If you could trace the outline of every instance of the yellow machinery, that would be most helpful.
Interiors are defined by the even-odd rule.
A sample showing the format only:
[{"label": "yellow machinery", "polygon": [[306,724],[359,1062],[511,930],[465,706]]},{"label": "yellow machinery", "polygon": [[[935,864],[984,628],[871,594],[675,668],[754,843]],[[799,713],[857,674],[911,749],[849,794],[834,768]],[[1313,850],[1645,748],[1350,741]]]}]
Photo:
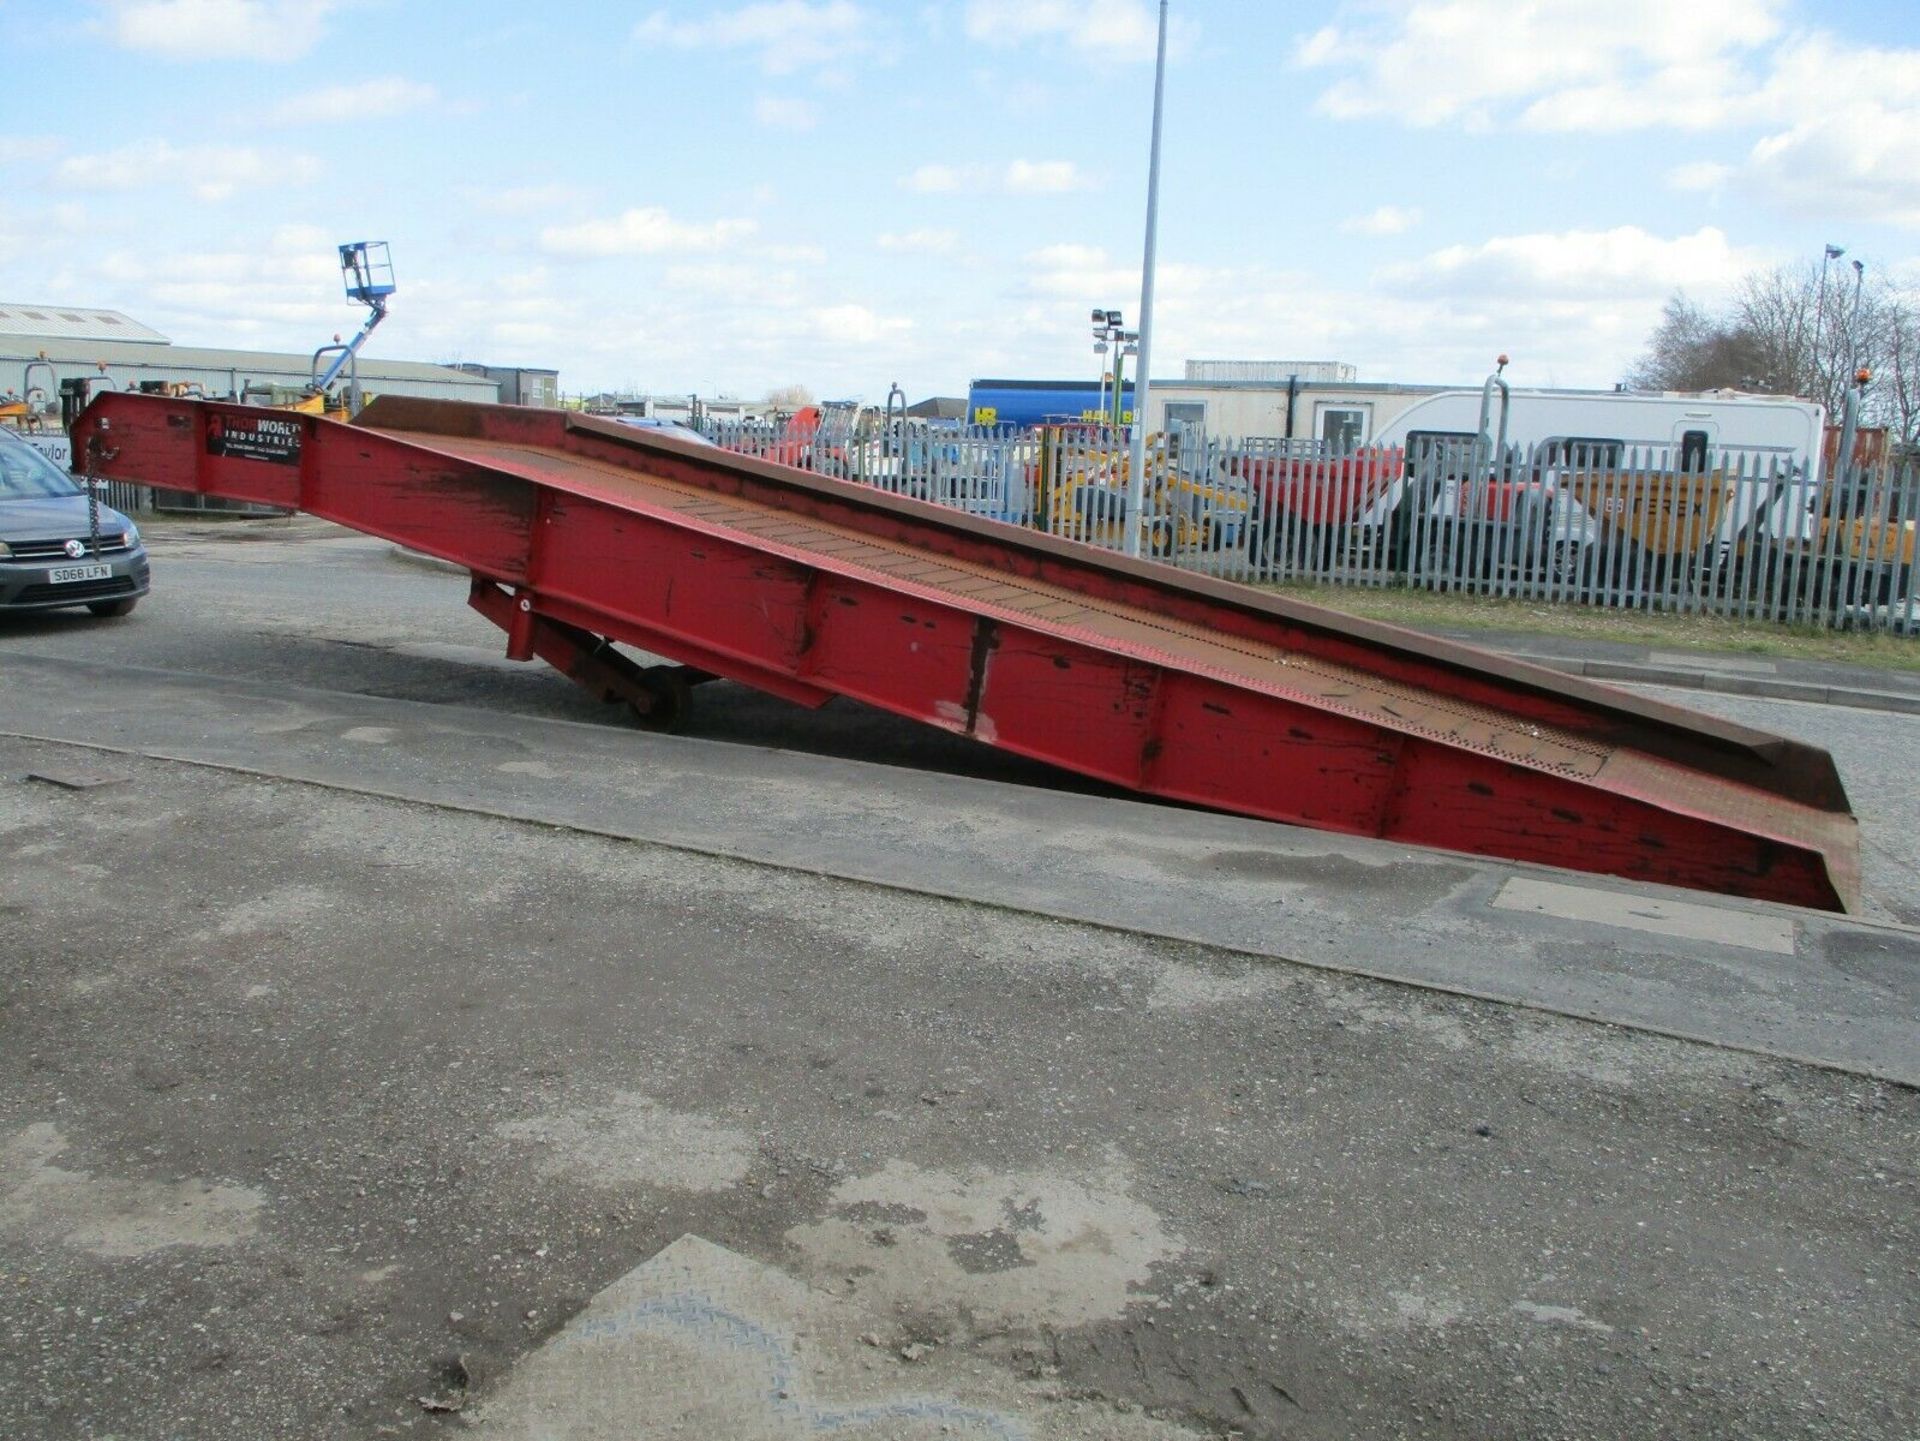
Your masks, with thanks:
[{"label": "yellow machinery", "polygon": [[[1036,517],[1048,532],[1113,549],[1123,548],[1130,459],[1124,433],[1085,424],[1057,423],[1038,427]],[[1245,536],[1251,496],[1245,488],[1230,488],[1196,476],[1180,464],[1178,438],[1159,433],[1147,437],[1142,549],[1161,556],[1184,550],[1225,548]]]},{"label": "yellow machinery", "polygon": [[1597,524],[1600,551],[1621,573],[1642,567],[1649,580],[1663,584],[1665,577],[1683,574],[1707,561],[1734,501],[1736,480],[1721,470],[1671,472],[1610,467],[1561,473],[1557,482]]}]

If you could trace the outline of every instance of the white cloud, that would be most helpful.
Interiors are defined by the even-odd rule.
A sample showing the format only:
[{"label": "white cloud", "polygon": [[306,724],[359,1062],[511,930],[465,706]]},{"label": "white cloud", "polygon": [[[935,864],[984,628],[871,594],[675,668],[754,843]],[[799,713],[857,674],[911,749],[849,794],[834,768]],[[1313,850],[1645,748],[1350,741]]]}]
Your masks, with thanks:
[{"label": "white cloud", "polygon": [[89,284],[110,295],[136,294],[140,317],[189,344],[197,336],[286,345],[288,336],[321,336],[351,321],[352,305],[340,296],[337,254],[332,238],[305,224],[277,226],[259,245],[228,251],[157,252],[148,247],[110,251],[95,260]]},{"label": "white cloud", "polygon": [[[1089,297],[1109,303],[1105,298],[1138,296],[1140,284],[1140,269],[1114,262],[1103,248],[1077,243],[1058,243],[1031,252],[1024,258],[1029,272],[1023,288],[1028,294],[1057,300],[1063,304],[1077,300],[1086,302]],[[1164,281],[1168,271],[1164,266],[1156,269],[1157,281]]]},{"label": "white cloud", "polygon": [[[1144,0],[969,0],[965,16],[965,30],[970,39],[995,44],[1014,45],[1033,40],[1059,40],[1074,48],[1111,59],[1152,60],[1157,44],[1157,11]],[[1170,23],[1169,47],[1186,29]]]},{"label": "white cloud", "polygon": [[814,107],[804,100],[771,96],[761,96],[756,101],[754,109],[755,119],[761,124],[771,128],[805,132],[811,130],[817,125],[817,114]]},{"label": "white cloud", "polygon": [[547,182],[494,189],[480,186],[461,186],[459,193],[477,208],[500,214],[521,215],[549,214],[582,200],[582,192],[577,186],[563,182]]},{"label": "white cloud", "polygon": [[891,253],[939,255],[950,254],[957,248],[959,238],[955,231],[940,229],[920,228],[908,232],[880,234],[875,241],[880,249]]},{"label": "white cloud", "polygon": [[1837,100],[1831,111],[1758,141],[1739,176],[1785,209],[1807,216],[1876,220],[1909,228],[1920,228],[1920,106],[1895,111],[1879,103]]},{"label": "white cloud", "polygon": [[185,61],[240,58],[283,63],[301,58],[319,42],[338,0],[110,0],[104,29],[112,40],[122,47]]},{"label": "white cloud", "polygon": [[1666,178],[1675,190],[1716,190],[1729,185],[1787,212],[1920,228],[1920,49],[1854,45],[1827,34],[1784,28],[1785,0],[1611,0],[1605,7],[1586,0],[1386,0],[1357,23],[1327,25],[1296,44],[1295,64],[1335,76],[1316,101],[1321,112],[1343,120],[1382,116],[1416,126],[1511,127],[1542,132],[1593,134],[1657,128],[1745,133],[1745,152],[1678,166]]},{"label": "white cloud", "polygon": [[587,257],[716,250],[736,243],[755,232],[756,223],[748,219],[722,219],[706,224],[692,224],[676,220],[661,207],[629,208],[616,217],[591,220],[572,225],[549,226],[540,231],[540,247],[556,255]]},{"label": "white cloud", "polygon": [[1317,108],[1338,119],[1385,115],[1421,126],[1452,121],[1484,126],[1521,110],[1523,123],[1539,129],[1619,129],[1663,125],[1705,127],[1722,123],[1745,102],[1739,59],[1780,35],[1783,0],[1612,0],[1604,6],[1589,0],[1535,0],[1518,6],[1502,0],[1390,0],[1372,12],[1378,18],[1351,28],[1329,25],[1300,41],[1293,58],[1303,68],[1347,71],[1320,95]]},{"label": "white cloud", "polygon": [[1073,162],[1062,160],[1039,161],[1017,158],[998,171],[977,163],[959,166],[929,162],[917,167],[899,180],[903,188],[922,194],[999,191],[1022,195],[1063,193],[1092,188],[1092,183]]},{"label": "white cloud", "polygon": [[662,280],[680,304],[704,304],[718,311],[733,306],[761,309],[771,314],[791,309],[806,291],[800,275],[792,269],[746,260],[698,260],[673,263],[667,267]]},{"label": "white cloud", "polygon": [[1912,228],[1920,227],[1920,48],[1890,49],[1844,46],[1823,35],[1800,38],[1781,48],[1764,99],[1787,124],[1758,139],[1738,172],[1737,180],[1795,214],[1885,222]]},{"label": "white cloud", "polygon": [[1385,288],[1403,294],[1454,297],[1527,297],[1569,301],[1664,297],[1677,288],[1700,294],[1727,291],[1747,271],[1766,264],[1766,255],[1732,246],[1722,231],[1707,226],[1692,234],[1665,239],[1634,225],[1602,231],[1571,231],[1494,237],[1478,245],[1453,245],[1411,262],[1384,267],[1378,277]]},{"label": "white cloud", "polygon": [[210,202],[226,201],[243,191],[249,194],[272,193],[312,181],[320,172],[319,160],[312,155],[236,146],[176,146],[162,139],[140,140],[112,151],[68,156],[55,167],[54,178],[62,187],[87,191],[121,191],[182,184],[199,199]]},{"label": "white cloud", "polygon": [[818,265],[828,261],[830,255],[823,246],[815,243],[785,243],[781,244],[767,244],[757,247],[754,253],[762,259],[783,263]]},{"label": "white cloud", "polygon": [[433,104],[438,98],[436,87],[395,76],[319,89],[288,98],[273,109],[268,122],[283,125],[321,125],[395,116]]},{"label": "white cloud", "polygon": [[1403,233],[1419,224],[1423,213],[1416,207],[1404,207],[1387,204],[1365,214],[1353,216],[1342,221],[1339,228],[1342,232],[1372,236],[1389,236]]},{"label": "white cloud", "polygon": [[1089,183],[1072,162],[1060,160],[1038,161],[1015,159],[1007,166],[1003,179],[1004,189],[1013,194],[1054,194],[1089,188]]},{"label": "white cloud", "polygon": [[835,306],[815,308],[807,315],[812,327],[821,339],[834,344],[866,346],[903,335],[912,329],[912,321],[906,317],[883,316],[860,304],[843,304]]},{"label": "white cloud", "polygon": [[967,183],[968,175],[962,168],[936,163],[924,163],[901,179],[901,185],[908,190],[923,194],[950,193],[958,191]]},{"label": "white cloud", "polygon": [[843,64],[850,56],[868,51],[876,20],[851,0],[822,0],[822,4],[800,0],[765,0],[735,9],[681,21],[665,10],[656,11],[633,28],[633,39],[643,44],[662,44],[684,49],[709,48],[756,50],[760,66],[768,74],[786,74],[809,67]]},{"label": "white cloud", "polygon": [[[1155,355],[1169,357],[1155,368],[1173,374],[1178,356],[1295,356],[1355,362],[1367,378],[1475,384],[1502,350],[1513,354],[1516,384],[1609,386],[1638,357],[1669,293],[1678,284],[1701,296],[1721,294],[1748,263],[1770,259],[1733,250],[1716,231],[1674,238],[1575,233],[1506,237],[1436,252],[1424,262],[1355,278],[1350,287],[1252,262],[1218,265],[1162,264],[1157,290]],[[1047,246],[1026,255],[1024,279],[976,340],[986,365],[998,331],[1019,335],[1026,350],[1051,342],[1056,366],[1066,367],[1086,351],[1081,318],[1092,301],[1130,306],[1140,284],[1137,262],[1082,243]]]},{"label": "white cloud", "polygon": [[1702,161],[1687,163],[1674,167],[1667,172],[1665,179],[1670,188],[1681,191],[1714,191],[1722,188],[1733,173],[1733,167],[1718,162]]}]

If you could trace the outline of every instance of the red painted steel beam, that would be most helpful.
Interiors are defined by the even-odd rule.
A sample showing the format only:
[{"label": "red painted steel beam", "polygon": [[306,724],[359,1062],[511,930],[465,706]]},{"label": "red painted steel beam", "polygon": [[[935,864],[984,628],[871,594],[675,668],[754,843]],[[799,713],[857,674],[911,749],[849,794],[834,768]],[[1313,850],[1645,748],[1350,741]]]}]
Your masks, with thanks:
[{"label": "red painted steel beam", "polygon": [[811,705],[841,694],[1142,792],[1267,819],[1753,897],[1843,910],[1858,892],[1857,831],[1826,752],[1474,650],[791,469],[559,412],[382,398],[353,426],[249,407],[118,394],[101,397],[75,425],[76,457],[99,475],[303,509],[458,563],[476,576],[475,605],[506,625],[515,654],[541,653],[536,623],[614,640]]}]

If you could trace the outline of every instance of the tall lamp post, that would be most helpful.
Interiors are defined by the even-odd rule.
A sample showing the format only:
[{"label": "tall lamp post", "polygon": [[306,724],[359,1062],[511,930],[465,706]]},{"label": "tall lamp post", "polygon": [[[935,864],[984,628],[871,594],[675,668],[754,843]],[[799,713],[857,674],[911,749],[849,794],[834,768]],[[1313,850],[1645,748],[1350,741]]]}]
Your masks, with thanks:
[{"label": "tall lamp post", "polygon": [[1848,360],[1849,372],[1858,371],[1857,352],[1857,335],[1861,294],[1864,277],[1864,263],[1857,258],[1851,262],[1857,278],[1851,313],[1847,326]]},{"label": "tall lamp post", "polygon": [[1106,409],[1106,388],[1109,372],[1108,363],[1106,359],[1110,347],[1106,332],[1106,317],[1108,312],[1101,308],[1094,308],[1091,313],[1093,349],[1098,359],[1098,394],[1097,413],[1104,414]]},{"label": "tall lamp post", "polygon": [[1832,261],[1845,255],[1845,247],[1829,243],[1825,245],[1816,308],[1816,333],[1814,338],[1813,373],[1814,390],[1821,392],[1823,399],[1827,398],[1823,388],[1831,338],[1826,301],[1828,273]]},{"label": "tall lamp post", "polygon": [[1136,557],[1141,553],[1145,482],[1145,434],[1149,416],[1151,342],[1153,306],[1168,0],[1160,1],[1142,281],[1142,291],[1134,415],[1131,443],[1125,534],[1125,555]]}]

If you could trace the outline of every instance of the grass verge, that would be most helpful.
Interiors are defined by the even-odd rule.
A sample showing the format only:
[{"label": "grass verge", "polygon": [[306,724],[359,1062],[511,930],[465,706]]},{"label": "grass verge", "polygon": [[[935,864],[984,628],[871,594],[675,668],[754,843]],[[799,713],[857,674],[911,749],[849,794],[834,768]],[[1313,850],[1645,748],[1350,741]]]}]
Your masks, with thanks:
[{"label": "grass verge", "polygon": [[1839,631],[1711,615],[1682,615],[1621,611],[1577,605],[1548,605],[1536,600],[1461,595],[1416,589],[1293,584],[1271,588],[1278,594],[1350,614],[1426,631],[1472,630],[1529,634],[1654,647],[1662,650],[1710,652],[1817,661],[1920,673],[1920,638],[1883,632]]}]

